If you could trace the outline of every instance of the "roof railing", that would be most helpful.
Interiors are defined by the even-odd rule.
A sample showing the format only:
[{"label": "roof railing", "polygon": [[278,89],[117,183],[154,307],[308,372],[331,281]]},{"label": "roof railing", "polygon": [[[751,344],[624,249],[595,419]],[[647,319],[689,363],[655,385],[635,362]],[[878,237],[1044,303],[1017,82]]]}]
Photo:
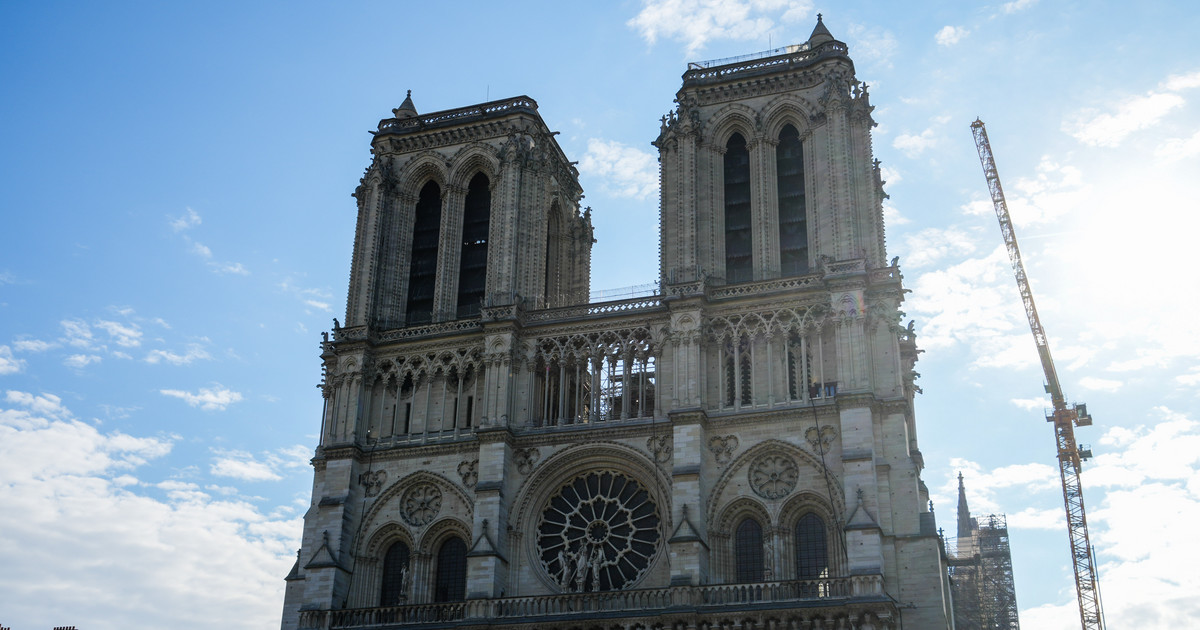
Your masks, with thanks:
[{"label": "roof railing", "polygon": [[718,66],[782,55],[806,51],[810,49],[810,45],[807,42],[802,44],[791,45],[755,53],[699,62],[689,62],[688,67],[689,70],[710,68]]},{"label": "roof railing", "polygon": [[441,111],[409,118],[395,118],[381,120],[378,132],[402,133],[414,130],[440,126],[496,116],[518,111],[537,112],[537,102],[526,95],[509,98],[455,109]]}]

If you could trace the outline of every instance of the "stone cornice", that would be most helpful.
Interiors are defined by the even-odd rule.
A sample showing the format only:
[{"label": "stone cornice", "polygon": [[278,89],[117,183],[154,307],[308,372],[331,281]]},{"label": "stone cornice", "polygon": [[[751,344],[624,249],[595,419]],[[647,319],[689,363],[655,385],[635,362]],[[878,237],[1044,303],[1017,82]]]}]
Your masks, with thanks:
[{"label": "stone cornice", "polygon": [[[731,81],[717,85],[689,88],[685,87],[680,93],[692,98],[695,105],[701,107],[707,107],[735,101],[804,90],[813,90],[819,88],[824,82],[826,73],[816,68],[807,69],[771,76],[754,77]],[[826,63],[844,63],[849,65],[851,74],[854,66],[847,58]],[[814,125],[823,124],[823,120],[813,120]]]}]

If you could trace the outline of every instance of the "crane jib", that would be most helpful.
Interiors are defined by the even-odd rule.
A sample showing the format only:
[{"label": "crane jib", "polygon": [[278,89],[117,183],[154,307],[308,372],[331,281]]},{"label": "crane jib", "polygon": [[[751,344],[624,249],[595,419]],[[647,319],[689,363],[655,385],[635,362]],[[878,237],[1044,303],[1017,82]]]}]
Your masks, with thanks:
[{"label": "crane jib", "polygon": [[[1054,425],[1058,457],[1081,621],[1084,630],[1104,630],[1095,563],[1089,539],[1080,475],[1081,453],[1074,436],[1073,426],[1091,424],[1091,419],[1082,403],[1069,408],[1061,390],[1046,336],[1037,312],[985,128],[983,122],[978,119],[970,126],[1007,250],[1046,379],[1046,390],[1051,396],[1054,411],[1046,418]],[[1082,457],[1091,457],[1088,451]]]}]

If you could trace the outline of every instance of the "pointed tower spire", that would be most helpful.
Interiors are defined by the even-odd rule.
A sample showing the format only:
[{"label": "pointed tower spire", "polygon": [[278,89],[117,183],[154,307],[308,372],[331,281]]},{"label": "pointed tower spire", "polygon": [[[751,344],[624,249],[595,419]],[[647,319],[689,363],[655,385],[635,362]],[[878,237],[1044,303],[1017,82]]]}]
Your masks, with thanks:
[{"label": "pointed tower spire", "polygon": [[395,117],[398,118],[409,118],[416,117],[418,114],[411,98],[411,90],[407,90],[407,94],[405,99],[401,105],[397,108],[392,110]]},{"label": "pointed tower spire", "polygon": [[962,473],[959,471],[958,478],[958,523],[958,537],[962,539],[970,536],[972,531],[971,525],[972,521],[967,501]]},{"label": "pointed tower spire", "polygon": [[823,23],[822,14],[818,13],[818,21],[808,41],[810,47],[814,48],[824,43],[831,41],[835,41],[835,39]]}]

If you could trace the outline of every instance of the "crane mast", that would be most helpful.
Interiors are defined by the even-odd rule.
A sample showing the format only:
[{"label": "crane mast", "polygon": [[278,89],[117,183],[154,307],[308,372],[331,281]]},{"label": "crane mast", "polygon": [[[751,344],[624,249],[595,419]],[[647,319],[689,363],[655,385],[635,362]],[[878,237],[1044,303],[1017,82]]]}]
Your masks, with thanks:
[{"label": "crane mast", "polygon": [[1046,381],[1045,389],[1051,396],[1053,411],[1046,419],[1054,425],[1059,465],[1082,628],[1086,630],[1103,630],[1104,625],[1100,606],[1098,582],[1090,545],[1080,475],[1082,458],[1090,457],[1090,452],[1081,452],[1075,438],[1073,427],[1090,425],[1092,421],[1084,404],[1068,405],[1061,389],[1045,332],[1039,319],[992,154],[984,123],[978,119],[970,126],[1026,313],[1036,344]]}]

